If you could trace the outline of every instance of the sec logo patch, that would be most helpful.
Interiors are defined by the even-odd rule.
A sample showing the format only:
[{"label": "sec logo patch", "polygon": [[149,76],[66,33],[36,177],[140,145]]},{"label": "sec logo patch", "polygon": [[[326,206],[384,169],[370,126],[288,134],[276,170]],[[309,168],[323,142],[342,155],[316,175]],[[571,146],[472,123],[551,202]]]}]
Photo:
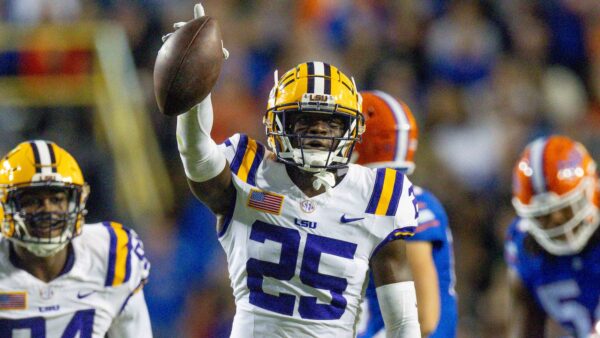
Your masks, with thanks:
[{"label": "sec logo patch", "polygon": [[307,213],[311,213],[316,210],[316,206],[314,202],[310,200],[304,200],[300,202],[300,207],[303,212]]}]

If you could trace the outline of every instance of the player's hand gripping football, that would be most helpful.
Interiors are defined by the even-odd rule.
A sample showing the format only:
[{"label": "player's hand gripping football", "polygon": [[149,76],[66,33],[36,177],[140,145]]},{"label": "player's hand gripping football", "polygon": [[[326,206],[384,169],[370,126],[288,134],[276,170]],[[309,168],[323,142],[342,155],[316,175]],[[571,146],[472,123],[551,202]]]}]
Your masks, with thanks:
[{"label": "player's hand gripping football", "polygon": [[228,58],[229,52],[224,48],[219,26],[216,19],[206,15],[201,4],[196,4],[194,8],[194,19],[187,22],[179,22],[174,25],[175,31],[163,37],[163,44],[158,52],[154,69],[154,86],[157,103],[160,110],[164,115],[173,116],[183,114],[202,101],[209,95],[219,77],[223,61]]},{"label": "player's hand gripping football", "polygon": [[[194,19],[196,19],[205,16],[205,11],[201,3],[198,3],[194,5]],[[223,46],[223,42],[221,39],[221,42],[223,54],[224,59],[227,60],[229,56],[229,51]],[[173,26],[175,30],[179,29],[180,28],[186,24],[188,22],[178,22],[173,25]],[[174,33],[172,32],[162,36],[162,39],[163,43]]]}]

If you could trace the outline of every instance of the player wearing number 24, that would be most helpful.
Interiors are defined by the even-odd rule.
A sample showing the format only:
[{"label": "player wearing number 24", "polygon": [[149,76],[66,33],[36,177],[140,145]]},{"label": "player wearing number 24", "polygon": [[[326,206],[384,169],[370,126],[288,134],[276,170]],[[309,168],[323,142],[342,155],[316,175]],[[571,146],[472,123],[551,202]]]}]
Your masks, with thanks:
[{"label": "player wearing number 24", "polygon": [[152,337],[150,322],[142,289],[148,276],[150,265],[145,258],[142,244],[135,232],[117,223],[111,222],[84,225],[85,207],[89,192],[89,188],[75,159],[66,150],[51,142],[35,140],[20,144],[0,160],[0,225],[2,233],[0,237],[0,337],[68,337]]},{"label": "player wearing number 24", "polygon": [[218,227],[218,237],[227,255],[229,272],[237,309],[232,328],[231,337],[354,337],[368,272],[372,269],[389,337],[420,337],[414,288],[411,282],[400,279],[393,267],[404,261],[404,241],[398,240],[412,235],[417,224],[418,211],[410,181],[400,172],[390,169],[372,169],[348,163],[353,147],[364,130],[361,97],[353,80],[334,66],[321,62],[300,63],[279,77],[275,74],[275,84],[270,94],[264,119],[269,149],[244,134],[236,134],[218,146],[210,137],[213,116],[210,95],[191,111],[177,117],[177,134],[179,150],[190,186],[195,195],[221,217]]},{"label": "player wearing number 24", "polygon": [[526,147],[514,169],[513,184],[513,204],[519,216],[509,228],[505,245],[505,258],[510,268],[510,281],[512,306],[509,323],[510,337],[544,337],[545,326],[548,319],[554,321],[571,334],[578,338],[597,336],[600,332],[600,234],[597,227],[600,223],[600,188],[595,163],[583,145],[566,137],[557,135],[549,137],[536,139]]}]

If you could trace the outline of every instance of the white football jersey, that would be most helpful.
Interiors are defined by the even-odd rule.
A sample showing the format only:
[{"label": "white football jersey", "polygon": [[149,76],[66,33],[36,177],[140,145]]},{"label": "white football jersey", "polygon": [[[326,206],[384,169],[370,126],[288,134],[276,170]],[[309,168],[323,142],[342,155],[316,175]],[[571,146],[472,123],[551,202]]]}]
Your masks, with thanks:
[{"label": "white football jersey", "polygon": [[72,253],[61,275],[47,283],[40,280],[14,265],[14,252],[8,239],[0,236],[0,337],[34,337],[38,338],[51,337],[152,337],[148,313],[141,289],[148,277],[150,265],[145,257],[142,243],[134,231],[114,222],[83,225],[81,234],[72,240]]},{"label": "white football jersey", "polygon": [[389,241],[412,235],[417,223],[416,218],[418,213],[411,182],[402,174],[392,169],[371,169],[351,164],[343,180],[328,192],[309,198],[291,181],[283,164],[276,161],[275,156],[262,145],[244,135],[236,134],[220,146],[230,164],[237,193],[234,211],[224,217],[219,239],[227,255],[229,272],[237,307],[231,337],[354,337],[356,333],[356,320],[359,315],[360,305],[368,280],[369,261],[378,248]]}]

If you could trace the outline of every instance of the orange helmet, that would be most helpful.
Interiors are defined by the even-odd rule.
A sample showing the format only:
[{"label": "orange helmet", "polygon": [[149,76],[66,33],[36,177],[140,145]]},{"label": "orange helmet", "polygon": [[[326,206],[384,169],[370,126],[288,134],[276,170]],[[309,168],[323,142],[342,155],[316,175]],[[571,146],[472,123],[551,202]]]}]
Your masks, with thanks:
[{"label": "orange helmet", "polygon": [[[37,256],[50,256],[66,246],[71,239],[80,233],[86,211],[85,206],[89,190],[78,164],[70,154],[52,142],[36,140],[21,143],[4,157],[0,161],[0,227],[2,235],[16,244],[24,247]],[[49,189],[56,191],[65,192],[68,198],[68,204],[66,212],[26,212],[20,204],[20,198],[24,192],[32,191],[36,189]],[[37,237],[30,229],[46,226],[41,224],[47,223],[48,219],[52,219],[51,227],[55,233],[46,237]]]},{"label": "orange helmet", "polygon": [[[527,146],[513,171],[513,204],[517,213],[523,220],[527,230],[544,249],[555,255],[565,255],[578,253],[583,249],[600,224],[600,213],[598,208],[600,203],[600,193],[595,163],[583,145],[563,136],[552,136],[547,138],[538,138]],[[555,212],[571,207],[569,219],[562,224],[550,227],[546,227],[539,221]]]},{"label": "orange helmet", "polygon": [[418,138],[418,129],[415,117],[408,106],[404,102],[397,100],[387,93],[380,91],[361,92],[363,99],[363,113],[365,117],[365,132],[362,137],[362,142],[355,145],[355,163],[374,168],[385,167],[398,169],[410,175],[414,170],[415,166],[413,158],[417,148]]}]

